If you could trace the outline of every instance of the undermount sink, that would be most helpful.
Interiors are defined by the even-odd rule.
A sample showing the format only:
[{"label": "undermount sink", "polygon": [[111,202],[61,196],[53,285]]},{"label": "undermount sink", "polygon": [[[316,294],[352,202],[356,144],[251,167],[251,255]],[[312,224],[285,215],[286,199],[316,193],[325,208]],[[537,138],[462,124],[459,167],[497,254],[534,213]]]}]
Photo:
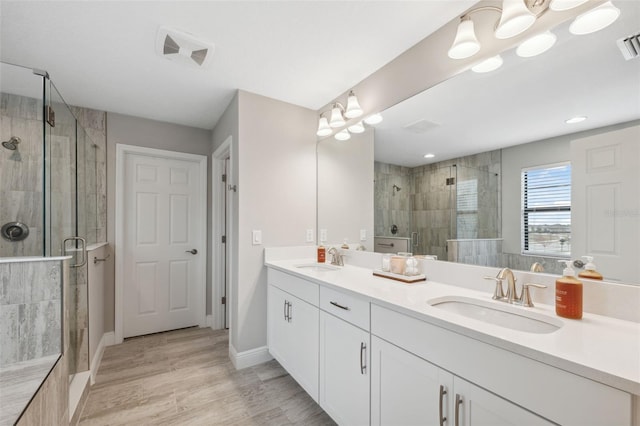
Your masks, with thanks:
[{"label": "undermount sink", "polygon": [[427,303],[433,307],[491,324],[519,331],[542,334],[554,332],[561,328],[563,324],[561,320],[540,313],[524,310],[528,308],[515,307],[502,302],[490,301],[486,301],[460,296],[447,296],[428,300]]},{"label": "undermount sink", "polygon": [[317,272],[334,271],[339,270],[340,268],[336,266],[328,264],[320,263],[307,263],[309,264],[305,264],[295,265],[296,268],[304,269]]}]

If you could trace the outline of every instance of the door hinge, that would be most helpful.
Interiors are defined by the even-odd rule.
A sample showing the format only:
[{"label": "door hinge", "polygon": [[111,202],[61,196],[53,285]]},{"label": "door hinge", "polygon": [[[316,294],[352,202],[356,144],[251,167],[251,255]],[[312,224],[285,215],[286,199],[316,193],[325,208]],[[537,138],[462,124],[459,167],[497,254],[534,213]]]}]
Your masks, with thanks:
[{"label": "door hinge", "polygon": [[226,236],[222,236],[221,240],[222,238],[222,243],[225,244],[226,242]]},{"label": "door hinge", "polygon": [[226,297],[222,297],[221,300],[221,304],[226,305]]},{"label": "door hinge", "polygon": [[55,112],[51,106],[47,105],[45,108],[45,111],[46,121],[51,127],[55,127]]},{"label": "door hinge", "polygon": [[226,183],[227,179],[227,175],[226,174],[222,174],[221,178],[223,183]]}]

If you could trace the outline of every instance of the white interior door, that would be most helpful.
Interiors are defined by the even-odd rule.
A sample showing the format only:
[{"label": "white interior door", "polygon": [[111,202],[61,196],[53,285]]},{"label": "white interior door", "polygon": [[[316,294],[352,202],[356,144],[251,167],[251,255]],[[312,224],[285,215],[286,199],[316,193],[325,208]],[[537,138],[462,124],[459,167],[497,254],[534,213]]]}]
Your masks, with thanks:
[{"label": "white interior door", "polygon": [[640,126],[634,126],[616,131],[572,141],[571,146],[572,172],[572,258],[578,258],[584,255],[594,256],[597,269],[607,280],[637,283],[640,276],[640,223],[638,216],[640,209],[640,171],[638,167],[640,160]]},{"label": "white interior door", "polygon": [[197,325],[203,316],[205,251],[203,237],[205,233],[203,226],[205,222],[203,176],[207,171],[200,160],[185,159],[182,153],[171,159],[169,152],[162,154],[125,152],[123,168],[123,249],[122,253],[123,337],[129,337]]}]

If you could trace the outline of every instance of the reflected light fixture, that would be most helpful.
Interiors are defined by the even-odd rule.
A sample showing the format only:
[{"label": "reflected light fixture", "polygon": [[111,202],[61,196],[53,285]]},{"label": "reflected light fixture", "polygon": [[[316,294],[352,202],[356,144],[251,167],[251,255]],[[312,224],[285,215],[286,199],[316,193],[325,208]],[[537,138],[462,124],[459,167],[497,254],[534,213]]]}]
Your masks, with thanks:
[{"label": "reflected light fixture", "polygon": [[557,39],[556,35],[549,31],[536,35],[528,39],[518,46],[516,53],[518,56],[526,58],[536,56],[545,52],[551,48],[555,43]]},{"label": "reflected light fixture", "polygon": [[589,34],[600,30],[615,22],[620,15],[620,10],[609,1],[608,1],[576,17],[576,18],[570,25],[569,30],[572,34],[579,35]]},{"label": "reflected light fixture", "polygon": [[480,45],[475,34],[474,23],[468,16],[464,16],[458,26],[454,41],[448,52],[448,56],[453,59],[462,59],[470,57],[476,54],[480,49]]},{"label": "reflected light fixture", "polygon": [[534,24],[537,18],[535,14],[531,12],[523,0],[503,0],[502,6],[503,4],[500,20],[495,30],[495,36],[499,39],[507,39],[518,35],[524,32]]},{"label": "reflected light fixture", "polygon": [[360,121],[348,127],[348,131],[355,134],[363,133],[366,130],[362,121]]},{"label": "reflected light fixture", "polygon": [[350,91],[348,96],[346,109],[344,115],[345,117],[350,118],[355,118],[360,116],[364,113],[360,106],[357,98],[353,91]]},{"label": "reflected light fixture", "polygon": [[501,67],[503,63],[503,59],[500,55],[496,55],[487,59],[471,68],[473,72],[480,73],[484,73],[493,71]]},{"label": "reflected light fixture", "polygon": [[558,11],[563,11],[572,9],[583,4],[589,0],[551,0],[549,7],[551,10]]},{"label": "reflected light fixture", "polygon": [[342,105],[336,102],[332,108],[329,123],[330,128],[338,128],[344,126],[346,122],[342,114]]},{"label": "reflected light fixture", "polygon": [[348,130],[347,129],[343,129],[334,136],[335,139],[340,141],[344,141],[349,140],[351,136]]},{"label": "reflected light fixture", "polygon": [[317,133],[318,136],[322,137],[330,135],[333,131],[331,127],[329,125],[327,118],[321,115],[319,121],[319,123]]},{"label": "reflected light fixture", "polygon": [[428,153],[424,155],[425,160],[426,159],[430,159],[435,157],[435,155],[431,153]]},{"label": "reflected light fixture", "polygon": [[374,114],[373,114],[364,119],[364,121],[366,124],[373,125],[377,124],[383,121],[383,118],[381,114],[377,113],[376,113]]}]

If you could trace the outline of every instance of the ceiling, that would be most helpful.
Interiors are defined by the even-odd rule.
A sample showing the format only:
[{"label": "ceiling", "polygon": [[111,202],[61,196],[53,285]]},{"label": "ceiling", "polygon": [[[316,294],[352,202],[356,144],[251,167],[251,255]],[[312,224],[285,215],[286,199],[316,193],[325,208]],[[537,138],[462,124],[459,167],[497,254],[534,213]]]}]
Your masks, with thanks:
[{"label": "ceiling", "polygon": [[[359,82],[474,4],[476,0],[384,1],[99,1],[2,1],[0,5],[0,60],[47,71],[66,100],[70,104],[208,129],[213,128],[238,88],[312,109],[317,110]],[[178,29],[215,44],[215,52],[209,68],[199,69],[165,59],[155,53],[156,34],[162,25]]]},{"label": "ceiling", "polygon": [[[486,75],[467,71],[383,112],[384,121],[375,127],[375,157],[377,161],[412,167],[458,157],[606,126],[640,118],[640,58],[625,61],[615,41],[619,39],[640,32],[640,1],[617,1],[613,3],[622,10],[621,16],[615,23],[601,31],[586,36],[573,36],[568,32],[569,21],[552,30],[559,39],[553,48],[539,56],[525,59],[517,57],[513,50],[503,52],[504,66]],[[563,121],[577,115],[585,115],[589,118],[581,123],[569,125]],[[423,157],[427,153],[435,153],[435,158],[428,160]]]}]

